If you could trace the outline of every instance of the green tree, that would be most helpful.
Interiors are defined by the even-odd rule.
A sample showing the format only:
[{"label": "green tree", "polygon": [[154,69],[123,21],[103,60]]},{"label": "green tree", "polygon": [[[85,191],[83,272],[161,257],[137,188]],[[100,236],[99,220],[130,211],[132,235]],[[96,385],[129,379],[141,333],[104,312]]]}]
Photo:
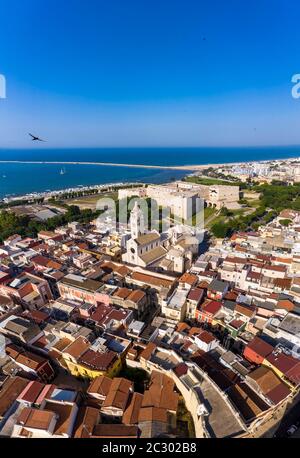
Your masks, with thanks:
[{"label": "green tree", "polygon": [[228,225],[221,222],[219,222],[212,225],[211,230],[211,231],[215,237],[220,238],[224,238],[228,236],[230,232]]},{"label": "green tree", "polygon": [[281,225],[286,227],[289,226],[289,225],[292,221],[289,219],[280,219],[279,222]]}]

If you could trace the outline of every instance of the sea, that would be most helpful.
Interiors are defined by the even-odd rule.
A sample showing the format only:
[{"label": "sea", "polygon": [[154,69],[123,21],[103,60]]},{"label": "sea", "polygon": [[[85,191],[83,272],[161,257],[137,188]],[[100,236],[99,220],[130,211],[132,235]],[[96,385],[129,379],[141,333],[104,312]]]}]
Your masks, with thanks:
[{"label": "sea", "polygon": [[[165,166],[171,166],[204,164],[258,161],[300,157],[300,146],[272,147],[265,147],[187,148],[91,148],[56,149],[40,148],[36,145],[30,149],[10,149],[0,148],[0,161],[62,161],[85,162],[101,162]],[[51,164],[0,163],[0,198],[8,196],[18,196],[33,192],[39,192],[52,191],[83,186],[111,183],[141,182],[158,184],[181,178],[187,175],[188,171],[178,170],[154,169],[76,164],[69,164],[65,165]]]}]

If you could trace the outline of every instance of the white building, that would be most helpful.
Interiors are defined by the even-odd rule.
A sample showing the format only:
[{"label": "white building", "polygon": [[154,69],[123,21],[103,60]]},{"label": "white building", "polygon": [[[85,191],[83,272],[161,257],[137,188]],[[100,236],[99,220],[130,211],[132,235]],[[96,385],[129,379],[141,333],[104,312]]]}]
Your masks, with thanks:
[{"label": "white building", "polygon": [[131,212],[130,218],[131,238],[126,243],[126,253],[122,255],[122,260],[127,263],[136,265],[142,267],[146,267],[157,262],[165,256],[168,251],[162,246],[160,234],[156,231],[146,232],[143,213],[141,209],[138,206],[137,202],[135,202],[135,206]]},{"label": "white building", "polygon": [[186,302],[187,298],[190,288],[180,288],[178,287],[168,299],[162,301],[162,315],[168,318],[179,321],[184,321],[186,314],[187,303]]}]

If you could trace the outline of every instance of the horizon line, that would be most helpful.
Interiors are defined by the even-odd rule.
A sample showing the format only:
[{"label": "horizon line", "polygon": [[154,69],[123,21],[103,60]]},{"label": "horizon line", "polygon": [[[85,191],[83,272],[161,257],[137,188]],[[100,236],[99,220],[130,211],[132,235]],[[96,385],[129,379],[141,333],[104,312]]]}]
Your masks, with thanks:
[{"label": "horizon line", "polygon": [[172,145],[166,146],[152,145],[154,146],[148,145],[120,146],[51,146],[38,147],[28,146],[19,147],[7,146],[0,146],[0,151],[5,150],[29,150],[36,149],[34,150],[57,149],[117,149],[136,149],[140,148],[147,149],[184,149],[182,148],[191,149],[213,149],[244,148],[289,148],[293,147],[296,148],[300,147],[300,143],[298,144],[288,144],[280,145],[276,144],[262,145],[222,145],[224,146],[216,145],[207,145],[189,146],[185,145],[179,146]]}]

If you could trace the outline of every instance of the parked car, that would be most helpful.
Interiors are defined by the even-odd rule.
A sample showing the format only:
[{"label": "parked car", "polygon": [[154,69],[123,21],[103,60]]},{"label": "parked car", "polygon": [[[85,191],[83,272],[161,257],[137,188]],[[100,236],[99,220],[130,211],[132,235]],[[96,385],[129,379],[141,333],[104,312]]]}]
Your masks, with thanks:
[{"label": "parked car", "polygon": [[291,425],[287,431],[287,435],[290,436],[296,432],[298,428],[294,423],[292,426]]}]

